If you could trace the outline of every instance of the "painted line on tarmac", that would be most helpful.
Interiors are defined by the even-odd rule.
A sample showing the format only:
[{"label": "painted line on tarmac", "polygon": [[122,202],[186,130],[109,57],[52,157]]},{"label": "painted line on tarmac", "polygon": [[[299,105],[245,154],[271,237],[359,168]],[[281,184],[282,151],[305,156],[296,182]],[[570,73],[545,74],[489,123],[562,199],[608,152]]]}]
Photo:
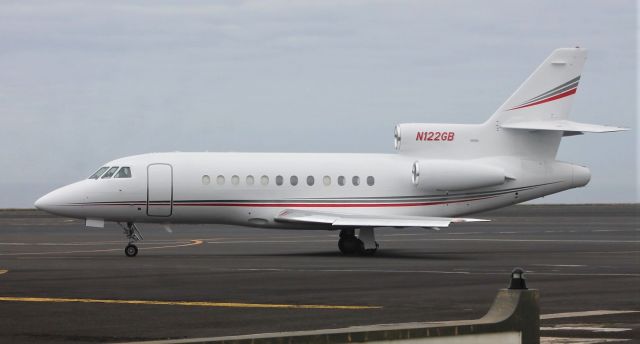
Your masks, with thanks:
[{"label": "painted line on tarmac", "polygon": [[207,241],[208,244],[253,244],[274,243],[306,243],[329,242],[334,242],[337,240],[333,239],[331,240],[243,240],[221,241]]},{"label": "painted line on tarmac", "polygon": [[449,271],[427,270],[386,270],[364,269],[297,269],[275,268],[240,268],[236,269],[213,269],[213,271],[234,271],[261,272],[361,272],[368,273],[366,272],[383,273],[422,273],[445,274],[471,274],[470,272],[462,271]]},{"label": "painted line on tarmac", "polygon": [[0,269],[0,275],[5,274],[10,270],[4,270]]},{"label": "painted line on tarmac", "polygon": [[587,267],[586,265],[582,265],[564,264],[532,264],[532,266],[551,267]]},{"label": "painted line on tarmac", "polygon": [[[547,239],[500,239],[478,238],[416,238],[412,239],[393,239],[385,240],[385,242],[404,242],[427,241],[473,241],[496,242],[539,242],[562,243],[640,243],[640,240],[606,240],[570,239],[563,240]],[[223,241],[207,241],[208,244],[258,244],[281,243],[306,243],[329,242],[333,242],[336,240],[235,240]]]},{"label": "painted line on tarmac", "polygon": [[[220,272],[300,272],[304,273],[308,272],[315,273],[388,273],[397,274],[401,273],[440,274],[475,275],[504,275],[505,271],[487,272],[458,271],[424,270],[394,270],[372,269],[298,269],[276,268],[248,268],[226,269],[219,269],[213,268],[209,271]],[[525,271],[526,274],[531,275],[569,276],[589,276],[612,277],[640,277],[639,273],[576,273],[554,272],[545,272]]]},{"label": "painted line on tarmac", "polygon": [[600,240],[578,239],[558,239],[560,240],[552,239],[501,239],[479,238],[437,238],[419,239],[417,238],[412,240],[385,240],[390,242],[403,241],[476,241],[499,242],[547,242],[570,243],[640,243],[640,240]]},{"label": "painted line on tarmac", "polygon": [[633,251],[595,251],[579,252],[575,252],[573,253],[580,254],[633,254],[640,253],[640,251],[636,250],[631,250]]},{"label": "painted line on tarmac", "polygon": [[184,247],[200,245],[204,243],[204,241],[202,240],[196,239],[194,240],[190,240],[190,243],[178,245],[174,245],[160,246],[155,247],[141,248],[141,250],[149,250],[160,249],[169,248]]},{"label": "painted line on tarmac", "polygon": [[[392,237],[413,236],[418,236],[433,235],[433,233],[428,232],[425,232],[421,233],[407,233],[389,234],[385,234],[379,235],[382,237]],[[464,235],[481,234],[485,234],[487,233],[479,232],[442,232],[438,234],[441,235]],[[449,229],[442,229],[446,231]]]},{"label": "painted line on tarmac", "polygon": [[596,277],[640,277],[640,273],[577,273],[555,272],[545,272],[525,271],[526,274],[534,275],[555,276],[575,276]]},{"label": "painted line on tarmac", "polygon": [[597,310],[593,311],[572,312],[560,313],[546,314],[540,315],[540,319],[544,320],[551,319],[571,318],[582,317],[596,316],[609,315],[623,314],[636,313],[640,313],[640,311],[636,310]]},{"label": "painted line on tarmac", "polygon": [[[86,253],[97,253],[106,252],[121,251],[121,248],[116,248],[112,249],[85,250],[64,251],[56,252],[34,252],[12,253],[0,253],[0,256],[15,256],[38,255],[63,254]],[[147,247],[140,248],[141,251],[158,249],[173,248],[193,246],[199,245],[205,242],[202,240],[190,240],[190,242],[182,244],[161,246]]]},{"label": "painted line on tarmac", "polygon": [[30,302],[53,303],[60,303],[117,304],[140,305],[184,306],[222,308],[256,308],[279,309],[315,309],[338,310],[354,310],[381,309],[383,306],[340,305],[325,305],[303,304],[298,305],[294,304],[272,304],[250,303],[220,302],[198,301],[164,301],[142,300],[126,300],[104,299],[66,298],[51,298],[29,297],[8,297],[0,296],[0,301],[11,302]]},{"label": "painted line on tarmac", "polygon": [[[124,241],[102,241],[98,242],[41,242],[32,243],[12,242],[0,242],[0,246],[82,246],[105,245],[112,245],[116,244],[121,245]],[[164,243],[173,243],[181,241],[187,241],[191,239],[185,239],[183,240],[145,240],[146,243],[155,243],[159,244]]]}]

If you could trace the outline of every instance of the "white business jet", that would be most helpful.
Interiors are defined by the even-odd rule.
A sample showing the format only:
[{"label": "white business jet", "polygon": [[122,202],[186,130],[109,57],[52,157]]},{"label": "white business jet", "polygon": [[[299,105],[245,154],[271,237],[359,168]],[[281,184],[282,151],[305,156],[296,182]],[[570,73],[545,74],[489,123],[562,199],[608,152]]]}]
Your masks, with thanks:
[{"label": "white business jet", "polygon": [[129,241],[125,249],[126,256],[136,256],[138,248],[133,244],[142,238],[135,223],[227,224],[271,228],[340,230],[339,249],[344,254],[373,254],[378,247],[373,228],[388,227],[396,228],[415,227],[435,229],[455,223],[481,221],[460,216],[519,203],[572,188],[585,186],[590,180],[589,168],[555,160],[561,138],[588,132],[609,132],[627,130],[623,128],[572,122],[568,117],[586,57],[586,49],[565,47],[554,51],[506,102],[483,124],[448,124],[414,123],[396,125],[394,135],[397,154],[241,153],[194,153],[180,152],[143,154],[110,161],[86,179],[52,191],[35,202],[36,208],[58,215],[86,219],[86,226],[103,227],[106,220],[120,223]]}]

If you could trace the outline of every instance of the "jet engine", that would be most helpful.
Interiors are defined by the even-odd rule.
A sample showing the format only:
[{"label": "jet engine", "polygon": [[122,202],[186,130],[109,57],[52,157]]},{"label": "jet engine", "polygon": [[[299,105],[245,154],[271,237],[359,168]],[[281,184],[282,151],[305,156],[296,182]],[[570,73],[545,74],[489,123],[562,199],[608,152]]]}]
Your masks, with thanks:
[{"label": "jet engine", "polygon": [[504,170],[500,168],[474,162],[453,160],[420,160],[414,162],[412,168],[412,183],[420,189],[434,191],[458,191],[500,185],[504,183],[508,178],[505,174]]}]

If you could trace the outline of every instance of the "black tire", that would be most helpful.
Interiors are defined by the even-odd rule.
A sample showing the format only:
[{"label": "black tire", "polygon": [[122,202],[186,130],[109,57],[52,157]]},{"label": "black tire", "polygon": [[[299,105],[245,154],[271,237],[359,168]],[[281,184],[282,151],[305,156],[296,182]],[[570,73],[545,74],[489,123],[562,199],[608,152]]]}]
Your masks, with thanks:
[{"label": "black tire", "polygon": [[125,255],[128,257],[135,257],[138,253],[138,249],[136,245],[130,244],[125,247]]},{"label": "black tire", "polygon": [[362,250],[362,242],[358,239],[355,237],[344,237],[339,240],[338,245],[339,248],[342,253],[346,255],[352,255],[358,253]]}]

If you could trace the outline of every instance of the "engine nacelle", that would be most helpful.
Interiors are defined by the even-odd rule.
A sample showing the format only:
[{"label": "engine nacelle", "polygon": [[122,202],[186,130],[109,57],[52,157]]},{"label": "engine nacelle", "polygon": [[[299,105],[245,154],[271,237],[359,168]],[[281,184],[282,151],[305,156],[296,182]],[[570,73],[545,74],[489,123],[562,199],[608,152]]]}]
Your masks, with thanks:
[{"label": "engine nacelle", "polygon": [[479,188],[504,184],[507,179],[504,170],[500,168],[474,162],[451,160],[422,160],[420,161],[415,161],[412,167],[412,181],[415,186],[423,190],[442,191],[458,191]]}]

